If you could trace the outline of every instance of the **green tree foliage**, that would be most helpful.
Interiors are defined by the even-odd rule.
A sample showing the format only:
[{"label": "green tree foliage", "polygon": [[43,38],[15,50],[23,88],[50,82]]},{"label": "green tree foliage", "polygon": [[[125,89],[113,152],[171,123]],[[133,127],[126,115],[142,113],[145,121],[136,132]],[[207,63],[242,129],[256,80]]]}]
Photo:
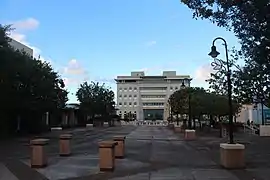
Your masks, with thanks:
[{"label": "green tree foliage", "polygon": [[1,62],[0,71],[0,100],[1,104],[0,113],[0,129],[4,128],[4,129],[12,132],[15,131],[17,124],[17,120],[19,117],[22,130],[27,131],[39,131],[42,124],[42,117],[45,112],[54,112],[64,107],[67,100],[67,91],[63,89],[65,86],[58,73],[54,71],[49,63],[34,59],[23,52],[20,52],[12,48],[9,44],[8,34],[11,29],[11,26],[0,26],[0,64]]},{"label": "green tree foliage", "polygon": [[[216,93],[211,93],[206,91],[202,88],[195,87],[192,87],[188,88],[184,88],[177,91],[172,94],[169,99],[169,103],[171,107],[174,114],[179,114],[183,115],[184,114],[188,115],[189,111],[188,109],[189,107],[188,100],[189,100],[188,96],[190,96],[190,101],[191,113],[192,119],[198,118],[199,119],[204,115],[216,116],[217,117],[227,116],[229,112],[228,111],[228,100],[227,96],[215,94]],[[234,101],[233,104],[233,113],[235,116],[238,112],[240,105]]]},{"label": "green tree foliage", "polygon": [[[237,96],[238,100],[243,103],[252,103],[254,96],[264,96],[263,99],[269,100],[270,86],[270,76],[269,78],[270,70],[270,0],[225,0],[227,1],[219,0],[181,0],[181,2],[188,6],[194,12],[192,17],[197,18],[207,19],[220,27],[224,27],[234,32],[234,33],[240,41],[241,46],[241,50],[232,52],[235,59],[242,59],[245,61],[245,65],[233,72],[234,84],[234,95]],[[216,91],[220,87],[220,89],[224,89],[222,85],[225,81],[219,76],[213,75],[209,82]],[[220,74],[224,75],[224,71]]]},{"label": "green tree foliage", "polygon": [[114,96],[114,92],[108,88],[106,88],[104,84],[100,85],[99,83],[92,82],[92,83],[83,82],[80,86],[77,92],[76,93],[77,98],[80,103],[80,107],[82,111],[86,114],[91,116],[93,120],[97,116],[107,117],[115,111],[114,105],[115,107]]}]

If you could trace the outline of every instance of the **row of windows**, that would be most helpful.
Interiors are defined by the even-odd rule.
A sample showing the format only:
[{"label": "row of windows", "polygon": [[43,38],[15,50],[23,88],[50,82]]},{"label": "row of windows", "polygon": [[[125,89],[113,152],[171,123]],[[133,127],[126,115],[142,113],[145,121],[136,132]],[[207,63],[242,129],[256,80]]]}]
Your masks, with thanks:
[{"label": "row of windows", "polygon": [[[167,87],[141,87],[140,90],[167,90]],[[129,90],[127,89],[132,90],[137,90],[137,87],[131,88],[133,87],[125,88],[121,88],[120,86],[119,90],[121,91],[122,90]],[[175,89],[176,90],[180,89],[178,88],[180,87],[170,87],[171,90]]]},{"label": "row of windows", "polygon": [[167,96],[163,95],[142,95],[141,98],[164,98]]},{"label": "row of windows", "polygon": [[[122,96],[121,94],[119,94],[119,98],[123,97]],[[137,97],[136,93],[135,95],[134,93],[133,97]],[[124,97],[128,97],[127,96],[126,94],[124,95],[123,96]],[[131,93],[129,96],[130,97],[132,97]]]},{"label": "row of windows", "polygon": [[143,103],[143,106],[164,106],[164,103]]},{"label": "row of windows", "polygon": [[167,87],[140,87],[140,90],[167,90]]},{"label": "row of windows", "polygon": [[[133,88],[132,87],[126,88],[127,87],[123,88],[119,87],[120,92],[122,90],[129,90],[127,89],[132,90],[133,90]],[[137,87],[134,87],[134,91],[135,90],[137,90]]]},{"label": "row of windows", "polygon": [[[123,102],[123,105],[127,105],[127,104],[127,102]],[[117,103],[120,105],[122,105],[122,102]],[[132,105],[132,101],[131,103],[130,101],[128,104],[131,105]],[[134,102],[133,104],[136,105],[137,105],[137,102]]]},{"label": "row of windows", "polygon": [[[119,114],[122,114],[122,111],[119,111]],[[124,111],[124,114],[127,114],[127,111]],[[132,112],[135,114],[136,114],[136,111]],[[130,110],[128,113],[132,113]]]}]

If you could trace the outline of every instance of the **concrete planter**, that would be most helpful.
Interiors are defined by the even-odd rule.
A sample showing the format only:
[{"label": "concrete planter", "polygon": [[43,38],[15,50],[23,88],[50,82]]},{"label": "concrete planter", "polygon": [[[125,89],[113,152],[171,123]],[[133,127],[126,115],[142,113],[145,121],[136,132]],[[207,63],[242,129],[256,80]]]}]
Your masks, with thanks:
[{"label": "concrete planter", "polygon": [[72,135],[70,134],[62,134],[61,136],[60,134],[59,149],[59,155],[62,156],[69,156],[71,153],[71,143]]},{"label": "concrete planter", "polygon": [[185,132],[185,140],[192,140],[196,139],[196,131],[192,129],[186,129]]},{"label": "concrete planter", "polygon": [[47,157],[46,150],[45,146],[48,144],[49,140],[47,139],[34,139],[36,140],[31,140],[30,144],[31,144],[32,149],[31,160],[31,167],[34,168],[41,168],[46,167],[48,162]]},{"label": "concrete planter", "polygon": [[231,144],[224,143],[220,144],[220,162],[223,167],[229,169],[238,169],[245,168],[245,161],[244,154],[245,146],[241,144]]},{"label": "concrete planter", "polygon": [[125,154],[125,136],[117,136],[113,137],[114,142],[116,142],[117,143],[115,147],[115,158],[124,158]]},{"label": "concrete planter", "polygon": [[270,125],[260,125],[259,129],[260,129],[259,133],[260,131],[260,136],[269,137],[270,135]]},{"label": "concrete planter", "polygon": [[115,167],[115,147],[117,144],[117,142],[111,141],[103,141],[99,143],[99,163],[100,171],[113,171]]}]

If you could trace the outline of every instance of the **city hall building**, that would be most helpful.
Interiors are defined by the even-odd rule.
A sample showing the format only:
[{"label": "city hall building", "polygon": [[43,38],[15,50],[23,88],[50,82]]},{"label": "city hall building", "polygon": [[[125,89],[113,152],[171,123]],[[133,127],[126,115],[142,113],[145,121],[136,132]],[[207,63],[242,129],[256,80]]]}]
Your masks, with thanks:
[{"label": "city hall building", "polygon": [[115,80],[117,84],[117,103],[118,115],[123,118],[129,114],[133,114],[137,120],[153,120],[151,119],[159,120],[168,119],[170,112],[170,108],[168,102],[170,95],[181,88],[182,83],[184,83],[186,87],[189,87],[192,79],[189,75],[177,75],[175,71],[163,71],[162,75],[154,76],[150,76],[146,75],[142,70],[138,72],[131,72],[131,76],[118,76]]}]

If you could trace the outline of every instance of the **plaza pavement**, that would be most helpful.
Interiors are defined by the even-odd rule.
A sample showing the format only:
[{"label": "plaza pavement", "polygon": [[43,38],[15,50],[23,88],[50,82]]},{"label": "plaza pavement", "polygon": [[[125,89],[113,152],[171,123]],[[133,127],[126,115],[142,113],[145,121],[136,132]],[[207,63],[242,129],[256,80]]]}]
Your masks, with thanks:
[{"label": "plaza pavement", "polygon": [[[192,141],[184,141],[182,136],[174,133],[165,127],[141,126],[123,126],[123,127],[97,128],[92,129],[82,128],[64,131],[64,132],[73,134],[72,147],[73,156],[67,157],[59,157],[58,152],[58,138],[61,131],[46,134],[42,136],[50,139],[50,143],[48,147],[49,160],[49,164],[46,168],[40,169],[31,169],[29,165],[30,151],[28,138],[17,139],[11,142],[5,142],[0,148],[0,174],[0,180],[4,180],[8,179],[15,180],[38,180],[43,179],[58,180],[62,179],[71,180],[98,180],[104,180],[108,179],[113,180],[192,180],[270,180],[270,175],[269,171],[270,167],[260,161],[250,166],[245,170],[230,171],[220,168],[218,160],[218,146],[220,139],[213,136],[206,136],[202,134],[198,140]],[[110,139],[115,135],[126,135],[126,157],[116,161],[116,170],[112,173],[108,172],[104,173],[99,171],[98,164],[98,147],[97,143],[102,140],[106,140]],[[248,156],[255,155],[248,152]],[[262,150],[268,158],[265,150]],[[247,161],[253,162],[251,158]],[[269,159],[263,161],[268,163]]]}]

